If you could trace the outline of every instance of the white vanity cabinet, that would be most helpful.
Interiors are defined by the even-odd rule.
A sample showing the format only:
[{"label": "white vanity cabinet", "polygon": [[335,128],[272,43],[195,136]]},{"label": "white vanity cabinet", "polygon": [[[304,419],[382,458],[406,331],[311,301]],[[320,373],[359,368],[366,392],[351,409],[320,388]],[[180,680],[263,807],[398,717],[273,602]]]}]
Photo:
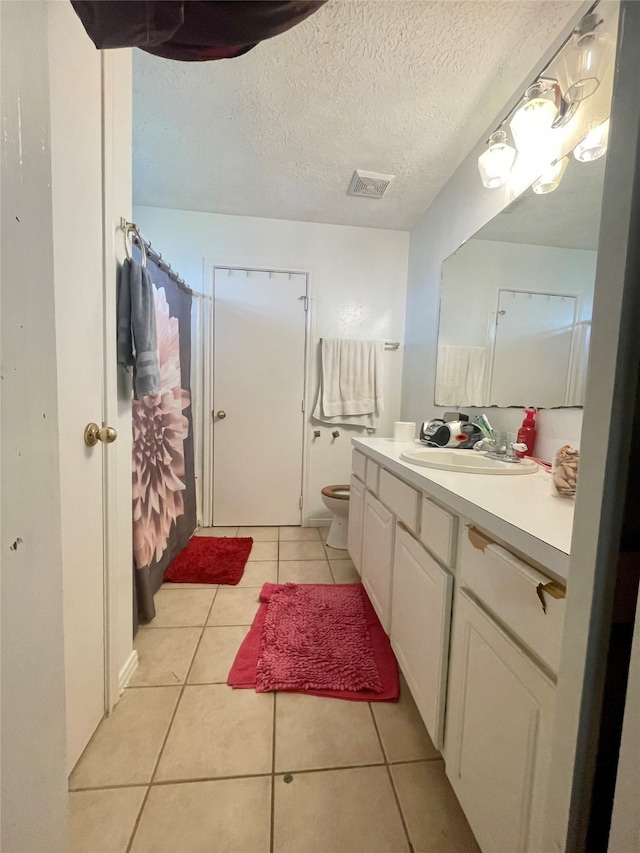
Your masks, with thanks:
[{"label": "white vanity cabinet", "polygon": [[445,748],[446,772],[483,853],[544,853],[541,844],[544,802],[550,759],[550,746],[555,704],[555,685],[536,664],[465,591],[458,591],[455,598],[447,705]]},{"label": "white vanity cabinet", "polygon": [[392,613],[390,637],[392,646],[422,718],[436,748],[442,749],[443,739],[451,608],[453,588],[453,579],[450,573],[440,567],[421,545],[402,525],[397,524],[393,571]]},{"label": "white vanity cabinet", "polygon": [[363,527],[365,486],[354,474],[350,481],[349,517],[348,526],[348,541],[347,545],[349,554],[358,573],[361,574]]},{"label": "white vanity cabinet", "polygon": [[369,491],[365,491],[363,525],[361,568],[362,582],[385,632],[389,633],[390,623],[391,590],[395,524],[395,519],[392,513],[376,498]]}]

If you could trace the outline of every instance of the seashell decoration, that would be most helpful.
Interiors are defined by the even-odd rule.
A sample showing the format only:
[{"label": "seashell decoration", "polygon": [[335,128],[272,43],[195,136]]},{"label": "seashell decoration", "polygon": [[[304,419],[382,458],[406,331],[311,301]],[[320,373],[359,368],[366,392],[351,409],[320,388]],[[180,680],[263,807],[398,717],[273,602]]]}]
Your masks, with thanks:
[{"label": "seashell decoration", "polygon": [[575,497],[578,476],[579,460],[580,455],[578,451],[572,448],[567,444],[557,451],[552,467],[552,493],[564,496],[571,497]]}]

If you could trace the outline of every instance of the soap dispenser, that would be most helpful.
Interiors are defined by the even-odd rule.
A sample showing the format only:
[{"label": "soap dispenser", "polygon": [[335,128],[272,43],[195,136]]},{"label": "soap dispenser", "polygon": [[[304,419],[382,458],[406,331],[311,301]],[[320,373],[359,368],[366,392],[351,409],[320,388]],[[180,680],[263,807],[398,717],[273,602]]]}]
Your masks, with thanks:
[{"label": "soap dispenser", "polygon": [[527,447],[526,451],[517,451],[517,456],[521,458],[525,456],[533,456],[534,447],[537,433],[535,420],[536,408],[528,408],[524,410],[526,415],[520,428],[517,434],[517,443],[524,443]]}]

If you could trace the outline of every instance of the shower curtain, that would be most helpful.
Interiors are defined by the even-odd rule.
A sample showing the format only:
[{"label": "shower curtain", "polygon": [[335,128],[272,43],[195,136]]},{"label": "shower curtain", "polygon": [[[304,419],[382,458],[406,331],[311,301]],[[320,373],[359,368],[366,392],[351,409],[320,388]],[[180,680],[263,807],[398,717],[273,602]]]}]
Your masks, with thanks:
[{"label": "shower curtain", "polygon": [[191,373],[191,294],[182,289],[149,256],[147,266],[154,288],[161,389],[159,394],[133,401],[133,543],[134,565],[134,624],[137,629],[137,617],[147,622],[155,616],[153,596],[161,584],[164,572],[171,560],[188,542],[196,527],[196,512],[193,428],[190,379]]}]

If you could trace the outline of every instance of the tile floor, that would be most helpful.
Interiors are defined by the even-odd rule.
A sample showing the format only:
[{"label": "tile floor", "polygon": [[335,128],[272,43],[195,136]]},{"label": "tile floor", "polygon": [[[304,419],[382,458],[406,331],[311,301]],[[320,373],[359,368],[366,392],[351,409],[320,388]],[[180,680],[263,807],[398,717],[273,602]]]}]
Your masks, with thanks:
[{"label": "tile floor", "polygon": [[405,685],[399,704],[357,703],[293,694],[262,694],[226,687],[226,676],[257,609],[259,589],[264,581],[342,583],[360,580],[346,552],[333,550],[324,543],[325,528],[220,528],[199,531],[199,535],[252,535],[255,541],[241,584],[236,588],[199,585],[165,585],[156,595],[157,619],[140,629],[135,642],[141,662],[113,715],[103,721],[70,777],[70,830],[73,853],[380,853],[480,853],[446,778],[442,760],[430,740]]}]

